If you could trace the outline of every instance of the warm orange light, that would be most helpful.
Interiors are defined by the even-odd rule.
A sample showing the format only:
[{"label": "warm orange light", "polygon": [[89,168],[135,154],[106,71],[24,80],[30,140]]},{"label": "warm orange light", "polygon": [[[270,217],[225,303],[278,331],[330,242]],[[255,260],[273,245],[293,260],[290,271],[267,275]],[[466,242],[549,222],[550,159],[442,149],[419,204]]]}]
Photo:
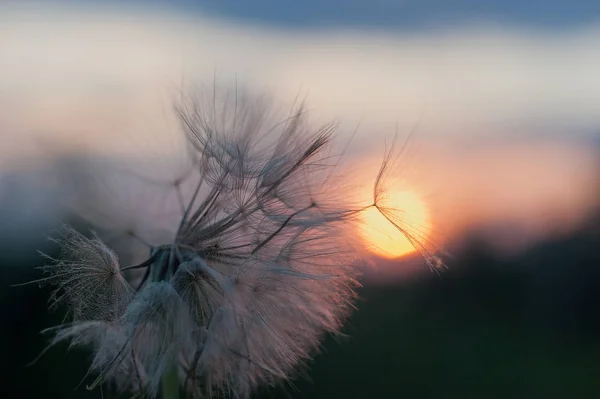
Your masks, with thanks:
[{"label": "warm orange light", "polygon": [[[416,250],[407,237],[400,231],[374,207],[364,211],[360,233],[367,244],[369,250],[378,255],[390,258],[397,258],[411,253]],[[387,193],[384,203],[385,207],[394,209],[394,220],[403,228],[410,232],[419,241],[424,241],[431,228],[430,217],[427,207],[418,195],[409,191]]]}]

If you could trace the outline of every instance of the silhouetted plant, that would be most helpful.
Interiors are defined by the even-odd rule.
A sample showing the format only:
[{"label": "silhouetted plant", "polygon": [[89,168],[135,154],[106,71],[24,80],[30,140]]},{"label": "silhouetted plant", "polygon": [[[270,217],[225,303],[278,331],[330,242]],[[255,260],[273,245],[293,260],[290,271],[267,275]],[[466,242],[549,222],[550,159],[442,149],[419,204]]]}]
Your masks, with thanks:
[{"label": "silhouetted plant", "polygon": [[313,132],[308,125],[303,107],[297,107],[287,119],[268,126],[268,106],[236,94],[234,98],[226,97],[219,107],[214,96],[208,107],[197,97],[186,100],[176,107],[189,143],[189,154],[194,163],[193,188],[187,197],[176,182],[182,212],[170,242],[150,246],[149,256],[141,263],[123,267],[114,251],[96,235],[89,238],[66,225],[56,239],[63,251],[43,269],[47,276],[37,281],[55,285],[50,306],[64,305],[69,311],[70,321],[45,331],[54,334],[50,346],[66,340],[73,346],[92,348],[94,354],[89,372],[97,376],[87,388],[91,389],[108,380],[120,391],[154,398],[162,388],[163,397],[175,397],[183,392],[191,397],[229,396],[248,397],[255,388],[288,379],[296,368],[316,351],[325,333],[338,333],[352,306],[355,295],[358,252],[349,225],[357,222],[359,213],[374,206],[408,237],[433,269],[442,266],[434,251],[403,225],[396,212],[378,203],[394,152],[393,146],[387,151],[379,175],[375,177],[373,202],[365,206],[351,206],[337,188],[344,176],[336,172],[336,159],[329,152],[335,126],[328,125]]}]

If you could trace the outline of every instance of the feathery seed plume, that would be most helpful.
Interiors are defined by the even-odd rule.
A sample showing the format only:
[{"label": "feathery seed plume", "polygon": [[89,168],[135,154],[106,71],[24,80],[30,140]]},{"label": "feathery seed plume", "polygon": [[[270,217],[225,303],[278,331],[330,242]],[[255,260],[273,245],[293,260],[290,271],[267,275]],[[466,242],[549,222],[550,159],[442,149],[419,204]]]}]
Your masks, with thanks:
[{"label": "feathery seed plume", "polygon": [[[260,385],[271,385],[289,378],[297,367],[312,356],[326,333],[338,333],[351,310],[357,284],[356,253],[346,240],[348,226],[366,208],[377,207],[394,223],[392,210],[377,206],[389,155],[375,181],[374,203],[365,207],[346,206],[333,187],[335,163],[328,152],[334,132],[333,125],[310,131],[302,106],[276,125],[268,125],[268,107],[236,95],[217,107],[215,99],[207,105],[195,98],[183,103],[177,108],[194,162],[193,189],[182,201],[182,214],[171,241],[152,247],[145,262],[130,266],[121,265],[115,253],[95,235],[90,239],[66,226],[57,240],[63,249],[60,256],[42,269],[48,274],[42,281],[55,285],[51,306],[64,305],[70,311],[71,322],[46,330],[54,335],[50,345],[67,340],[73,346],[92,348],[93,356],[88,374],[94,378],[88,389],[108,381],[120,391],[153,398],[168,385],[167,380],[177,381],[178,391],[190,397],[232,396],[245,399]],[[438,259],[414,237],[408,237],[432,265]]]}]

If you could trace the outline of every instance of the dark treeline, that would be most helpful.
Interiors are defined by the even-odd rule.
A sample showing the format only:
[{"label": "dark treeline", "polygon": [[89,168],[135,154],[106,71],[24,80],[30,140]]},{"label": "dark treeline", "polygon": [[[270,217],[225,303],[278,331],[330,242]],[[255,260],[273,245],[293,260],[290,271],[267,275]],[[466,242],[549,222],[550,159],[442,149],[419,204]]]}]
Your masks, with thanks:
[{"label": "dark treeline", "polygon": [[[264,391],[256,396],[268,398],[437,398],[441,397],[462,398],[591,398],[600,397],[600,276],[600,217],[595,217],[571,236],[541,243],[528,251],[510,259],[498,257],[488,244],[473,235],[451,261],[450,268],[439,276],[431,272],[395,285],[368,285],[361,289],[358,309],[345,328],[348,337],[326,339],[323,351],[291,385]],[[46,309],[49,290],[35,285],[9,288],[8,285],[40,277],[33,268],[43,262],[33,249],[16,253],[18,237],[4,236],[0,262],[3,279],[2,300],[2,367],[4,398],[100,398],[100,391],[87,392],[85,382],[76,388],[85,374],[88,354],[82,351],[66,352],[66,346],[53,348],[32,366],[25,367],[44,347],[44,338],[38,331],[62,321],[60,312],[48,313]],[[106,387],[102,393],[107,398],[114,397]],[[49,244],[44,250],[51,252],[57,250]]]}]

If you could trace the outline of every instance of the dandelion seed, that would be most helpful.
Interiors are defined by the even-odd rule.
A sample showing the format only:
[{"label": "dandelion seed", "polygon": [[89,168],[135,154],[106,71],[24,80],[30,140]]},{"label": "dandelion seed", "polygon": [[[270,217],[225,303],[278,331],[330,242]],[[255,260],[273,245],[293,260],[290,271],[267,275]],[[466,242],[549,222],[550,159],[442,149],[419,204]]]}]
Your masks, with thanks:
[{"label": "dandelion seed", "polygon": [[48,258],[54,264],[42,268],[49,276],[40,280],[39,283],[50,283],[56,287],[50,298],[51,307],[56,307],[64,303],[71,312],[74,321],[99,320],[110,322],[115,321],[126,308],[133,295],[133,291],[121,273],[119,264],[116,254],[102,243],[98,237],[89,239],[66,225],[60,232],[61,236],[57,241],[61,246],[62,252],[59,259]]},{"label": "dandelion seed", "polygon": [[[152,247],[146,261],[136,265],[122,267],[115,253],[96,236],[88,238],[65,226],[57,241],[62,247],[61,256],[43,269],[49,276],[39,281],[53,284],[56,288],[51,298],[51,306],[66,305],[73,321],[46,331],[54,335],[50,346],[62,341],[92,349],[94,356],[88,373],[96,378],[88,386],[91,390],[105,382],[113,383],[119,391],[155,397],[175,377],[181,391],[190,397],[232,396],[246,399],[258,386],[275,384],[292,376],[297,367],[312,356],[326,333],[338,333],[351,310],[357,287],[355,253],[345,240],[345,227],[367,208],[376,207],[401,231],[405,228],[392,218],[394,213],[378,205],[389,154],[376,180],[374,205],[363,207],[347,207],[331,184],[331,172],[335,165],[327,153],[333,137],[333,125],[311,132],[302,107],[274,127],[268,125],[268,108],[236,95],[234,106],[227,98],[219,108],[214,97],[209,108],[195,98],[177,107],[195,160],[192,188],[188,195],[177,191],[182,213],[171,241]],[[437,268],[436,258],[417,239],[406,234]],[[136,285],[130,284],[129,271],[141,271]],[[179,179],[174,186],[179,190],[182,184]]]}]

